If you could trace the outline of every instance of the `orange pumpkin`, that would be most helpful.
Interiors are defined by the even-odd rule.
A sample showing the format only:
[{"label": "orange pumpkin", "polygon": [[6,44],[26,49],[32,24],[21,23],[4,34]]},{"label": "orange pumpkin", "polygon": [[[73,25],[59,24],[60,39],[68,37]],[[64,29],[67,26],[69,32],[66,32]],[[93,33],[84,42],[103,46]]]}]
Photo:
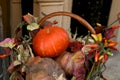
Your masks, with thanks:
[{"label": "orange pumpkin", "polygon": [[57,26],[53,26],[55,27],[47,27],[39,31],[33,39],[33,49],[36,55],[43,57],[54,57],[59,55],[64,51],[65,51],[68,46],[69,42],[69,36],[68,34],[64,29]]}]

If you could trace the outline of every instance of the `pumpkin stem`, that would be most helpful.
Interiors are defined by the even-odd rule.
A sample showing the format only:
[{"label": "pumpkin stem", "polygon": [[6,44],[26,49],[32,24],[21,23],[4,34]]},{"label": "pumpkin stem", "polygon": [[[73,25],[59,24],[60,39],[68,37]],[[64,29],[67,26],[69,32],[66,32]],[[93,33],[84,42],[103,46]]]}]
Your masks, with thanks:
[{"label": "pumpkin stem", "polygon": [[50,33],[50,29],[48,27],[47,29],[47,33]]}]

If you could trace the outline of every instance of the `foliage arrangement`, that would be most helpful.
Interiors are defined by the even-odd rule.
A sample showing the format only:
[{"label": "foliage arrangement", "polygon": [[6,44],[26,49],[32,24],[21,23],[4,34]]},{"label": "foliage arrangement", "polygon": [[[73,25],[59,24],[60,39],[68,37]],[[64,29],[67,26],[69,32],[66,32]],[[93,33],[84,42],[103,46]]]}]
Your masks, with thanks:
[{"label": "foliage arrangement", "polygon": [[[13,38],[7,38],[4,40],[0,42],[0,47],[4,47],[4,53],[0,54],[0,58],[3,58],[10,57],[11,63],[8,68],[8,72],[10,72],[10,80],[61,80],[99,80],[102,78],[104,78],[102,74],[106,67],[105,68],[105,64],[111,55],[112,57],[113,55],[112,50],[116,50],[118,49],[114,47],[119,43],[113,41],[112,38],[115,37],[115,30],[119,28],[119,26],[113,26],[109,28],[101,25],[102,24],[97,23],[95,28],[96,34],[92,34],[90,33],[87,35],[83,37],[84,36],[77,37],[77,33],[75,34],[70,33],[70,30],[68,35],[64,29],[61,28],[59,29],[56,21],[52,22],[47,21],[42,25],[39,28],[38,21],[39,19],[30,14],[28,14],[24,16],[23,15],[24,21],[19,24],[15,32],[15,34]],[[24,27],[28,28],[26,29],[27,35],[23,35],[22,32],[22,28]],[[50,29],[48,29],[52,26],[54,28]],[[47,32],[42,31],[44,30],[45,28]],[[50,36],[46,35],[50,33],[51,34]],[[57,32],[61,32],[59,33],[55,34]],[[36,35],[38,35],[37,39]],[[22,26],[25,25],[27,26]]]}]

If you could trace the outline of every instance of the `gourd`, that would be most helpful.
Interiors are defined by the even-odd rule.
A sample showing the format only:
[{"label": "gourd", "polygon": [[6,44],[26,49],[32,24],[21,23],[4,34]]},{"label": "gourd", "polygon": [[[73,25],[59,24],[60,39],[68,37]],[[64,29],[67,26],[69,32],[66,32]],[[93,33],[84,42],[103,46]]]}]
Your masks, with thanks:
[{"label": "gourd", "polygon": [[67,76],[69,76],[73,75],[75,69],[76,70],[77,68],[84,67],[85,57],[85,55],[80,51],[78,51],[74,53],[72,53],[65,51],[64,53],[57,57],[56,58],[55,60],[59,63],[65,72]]},{"label": "gourd", "polygon": [[64,50],[68,47],[69,41],[69,36],[67,32],[62,28],[57,26],[53,26],[55,27],[47,27],[43,29],[40,30],[33,39],[33,49],[36,55],[43,57],[55,57],[59,55],[64,51],[66,51]]},{"label": "gourd", "polygon": [[60,66],[57,62],[50,58],[41,58],[37,56],[37,57],[30,58],[26,65],[27,69],[26,67],[26,80],[56,80],[56,77],[60,77],[58,76],[63,75],[64,80],[65,78],[65,74],[63,70],[62,70]]}]

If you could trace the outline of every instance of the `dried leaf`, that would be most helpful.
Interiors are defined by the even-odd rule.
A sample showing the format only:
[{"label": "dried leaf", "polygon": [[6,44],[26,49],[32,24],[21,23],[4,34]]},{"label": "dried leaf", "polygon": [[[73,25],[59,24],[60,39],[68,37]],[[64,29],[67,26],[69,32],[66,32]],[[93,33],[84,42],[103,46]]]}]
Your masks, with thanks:
[{"label": "dried leaf", "polygon": [[62,73],[56,80],[66,80],[63,75]]},{"label": "dried leaf", "polygon": [[85,56],[81,51],[77,51],[76,54],[75,52],[71,59],[75,62],[80,62],[80,64],[83,64],[85,61]]},{"label": "dried leaf", "polygon": [[3,47],[8,47],[12,49],[15,45],[14,42],[14,38],[10,39],[12,38],[6,38],[6,39],[0,42],[0,46]]},{"label": "dried leaf", "polygon": [[23,79],[22,75],[15,71],[15,72],[12,73],[9,80],[24,80],[24,77]]},{"label": "dried leaf", "polygon": [[5,54],[10,55],[11,53],[11,49],[9,48],[4,48]]},{"label": "dried leaf", "polygon": [[22,61],[23,63],[27,61],[30,55],[29,52],[28,48],[24,48],[23,45],[19,45],[17,48],[19,53],[17,56],[18,60]]},{"label": "dried leaf", "polygon": [[110,39],[114,37],[115,37],[115,30],[117,29],[111,28],[110,28],[106,30],[104,34],[104,35],[106,39]]},{"label": "dried leaf", "polygon": [[25,15],[24,14],[23,19],[29,24],[30,24],[34,22],[35,22],[35,20],[34,16],[29,13]]},{"label": "dried leaf", "polygon": [[12,62],[8,68],[8,71],[11,73],[15,67],[21,64],[21,62],[17,60],[13,62]]},{"label": "dried leaf", "polygon": [[58,76],[57,73],[53,72],[53,76],[55,79],[56,80],[66,80],[66,78],[62,75],[64,74],[62,74]]}]

